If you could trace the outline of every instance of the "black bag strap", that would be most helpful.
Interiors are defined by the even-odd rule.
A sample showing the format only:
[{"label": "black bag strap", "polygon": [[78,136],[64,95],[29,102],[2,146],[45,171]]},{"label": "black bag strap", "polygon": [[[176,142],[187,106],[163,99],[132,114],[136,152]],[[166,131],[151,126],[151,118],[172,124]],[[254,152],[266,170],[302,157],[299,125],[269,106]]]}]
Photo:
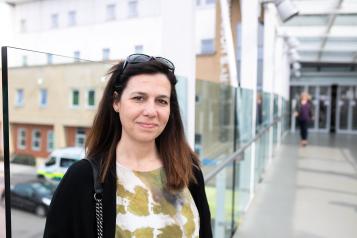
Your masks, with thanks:
[{"label": "black bag strap", "polygon": [[103,196],[103,185],[100,181],[99,177],[100,165],[98,161],[93,159],[85,158],[90,164],[92,168],[93,173],[94,189],[95,210],[96,214],[97,232],[97,238],[103,238],[103,206],[102,202]]}]

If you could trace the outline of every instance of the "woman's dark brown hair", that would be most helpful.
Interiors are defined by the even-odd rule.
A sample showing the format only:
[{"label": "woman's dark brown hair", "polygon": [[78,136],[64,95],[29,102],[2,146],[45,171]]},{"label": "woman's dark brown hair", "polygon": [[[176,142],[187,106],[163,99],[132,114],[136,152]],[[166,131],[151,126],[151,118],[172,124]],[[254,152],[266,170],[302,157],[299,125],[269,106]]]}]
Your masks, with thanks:
[{"label": "woman's dark brown hair", "polygon": [[162,133],[156,138],[155,143],[162,161],[164,170],[166,175],[166,188],[172,191],[177,191],[182,189],[192,181],[196,182],[193,173],[193,166],[199,167],[199,160],[196,154],[190,148],[185,138],[175,87],[177,81],[175,75],[163,64],[155,60],[143,63],[133,64],[128,64],[123,72],[123,62],[118,63],[111,68],[108,73],[110,77],[105,89],[85,145],[87,157],[93,159],[101,159],[101,167],[100,176],[102,183],[111,171],[112,166],[115,166],[116,158],[116,147],[121,137],[122,127],[118,114],[114,110],[112,105],[114,101],[119,100],[128,82],[132,76],[143,74],[152,74],[161,73],[165,74],[170,82],[171,87],[170,106],[170,115],[166,126]]}]

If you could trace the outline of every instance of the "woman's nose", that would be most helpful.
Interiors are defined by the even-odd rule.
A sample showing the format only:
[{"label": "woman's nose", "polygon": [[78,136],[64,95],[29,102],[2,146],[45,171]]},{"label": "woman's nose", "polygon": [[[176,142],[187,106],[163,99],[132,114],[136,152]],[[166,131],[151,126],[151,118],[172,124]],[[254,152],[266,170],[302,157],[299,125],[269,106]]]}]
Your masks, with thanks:
[{"label": "woman's nose", "polygon": [[144,108],[143,114],[146,116],[155,116],[156,114],[156,106],[154,102],[148,101],[150,102],[147,102]]}]

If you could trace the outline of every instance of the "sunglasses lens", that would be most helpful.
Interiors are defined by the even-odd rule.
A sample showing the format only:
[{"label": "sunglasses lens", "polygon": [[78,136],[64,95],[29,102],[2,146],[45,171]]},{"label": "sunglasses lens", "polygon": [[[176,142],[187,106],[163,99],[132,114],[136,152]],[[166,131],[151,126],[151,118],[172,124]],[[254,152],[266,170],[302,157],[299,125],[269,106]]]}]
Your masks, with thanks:
[{"label": "sunglasses lens", "polygon": [[160,57],[156,57],[156,60],[166,65],[170,70],[174,70],[175,68],[172,62],[166,59],[167,58]]},{"label": "sunglasses lens", "polygon": [[131,64],[142,63],[147,62],[154,59],[158,61],[163,64],[169,68],[169,70],[174,71],[175,69],[173,63],[165,58],[161,57],[152,57],[148,55],[142,54],[133,54],[128,56],[124,64],[123,69],[123,71],[128,63]]},{"label": "sunglasses lens", "polygon": [[147,55],[141,54],[134,54],[129,56],[128,55],[127,62],[130,63],[141,63],[149,61],[151,57]]}]

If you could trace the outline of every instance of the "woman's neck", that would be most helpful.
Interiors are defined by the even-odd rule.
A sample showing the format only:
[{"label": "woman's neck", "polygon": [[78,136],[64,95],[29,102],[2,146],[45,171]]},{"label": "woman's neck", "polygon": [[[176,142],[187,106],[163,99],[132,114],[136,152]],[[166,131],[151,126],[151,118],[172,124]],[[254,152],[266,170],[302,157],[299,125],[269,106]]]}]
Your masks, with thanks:
[{"label": "woman's neck", "polygon": [[161,166],[161,162],[159,158],[158,152],[154,141],[150,142],[140,143],[134,141],[127,138],[122,138],[118,143],[116,150],[116,160],[121,164],[132,169],[139,170],[148,170],[159,167]]}]

